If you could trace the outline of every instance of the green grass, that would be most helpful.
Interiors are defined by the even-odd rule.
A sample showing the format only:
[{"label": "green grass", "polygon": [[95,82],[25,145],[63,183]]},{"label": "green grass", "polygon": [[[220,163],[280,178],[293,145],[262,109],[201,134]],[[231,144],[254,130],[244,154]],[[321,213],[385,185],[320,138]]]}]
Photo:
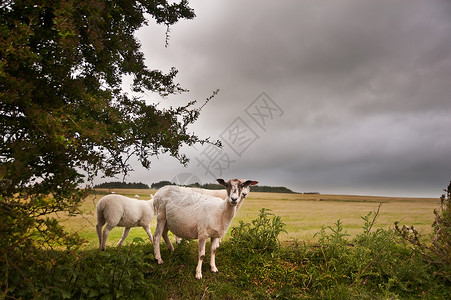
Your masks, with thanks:
[{"label": "green grass", "polygon": [[[322,195],[263,193],[251,192],[243,204],[232,223],[232,226],[237,226],[240,221],[248,222],[256,217],[260,209],[264,207],[272,210],[273,213],[281,217],[286,225],[287,233],[281,234],[280,238],[283,242],[295,239],[310,242],[315,242],[314,235],[320,230],[323,225],[329,226],[339,219],[343,222],[345,231],[353,237],[361,231],[361,217],[372,211],[377,210],[379,203],[383,203],[381,208],[377,226],[384,229],[393,228],[394,222],[398,221],[402,224],[413,225],[423,234],[431,233],[431,225],[434,217],[433,210],[439,206],[440,198],[409,198],[362,196]],[[94,214],[97,201],[105,194],[112,191],[121,194],[132,197],[139,195],[141,199],[150,199],[149,193],[155,194],[156,190],[134,190],[126,189],[109,191],[101,189],[97,195],[90,195],[83,204],[84,215],[66,219],[61,217],[63,225],[71,232],[77,232],[88,241],[86,248],[95,248],[99,246],[95,229],[96,218]],[[122,228],[114,228],[109,235],[107,246],[114,246],[119,240],[122,234]],[[147,241],[147,236],[142,228],[133,228],[125,243],[129,242],[135,237],[140,237]],[[156,225],[155,219],[151,226],[152,233]]]},{"label": "green grass", "polygon": [[[29,262],[24,258],[20,272],[9,272],[8,277],[9,291],[1,295],[27,298],[50,299],[270,299],[278,298],[287,299],[451,299],[451,285],[439,277],[433,267],[425,262],[391,230],[395,221],[408,225],[413,225],[424,234],[430,233],[434,215],[433,210],[439,206],[439,199],[420,199],[355,196],[251,193],[234,219],[232,227],[217,251],[216,263],[220,273],[214,274],[209,269],[209,250],[203,265],[203,279],[197,281],[194,277],[197,260],[197,241],[176,245],[174,253],[169,253],[163,242],[161,247],[164,264],[159,266],[154,260],[153,249],[143,229],[133,228],[123,247],[115,247],[122,233],[122,228],[115,228],[109,236],[106,252],[98,251],[98,243],[95,231],[95,205],[102,195],[90,195],[83,204],[84,215],[71,218],[60,217],[67,230],[76,232],[88,241],[81,249],[42,251]],[[125,190],[116,192],[132,196],[138,194],[141,199],[149,199],[149,190]],[[368,230],[380,202],[382,203],[376,224]],[[281,231],[281,222],[285,223],[285,233]],[[268,214],[262,208],[270,209],[273,215]],[[152,232],[155,227],[155,220],[151,226]]]}]

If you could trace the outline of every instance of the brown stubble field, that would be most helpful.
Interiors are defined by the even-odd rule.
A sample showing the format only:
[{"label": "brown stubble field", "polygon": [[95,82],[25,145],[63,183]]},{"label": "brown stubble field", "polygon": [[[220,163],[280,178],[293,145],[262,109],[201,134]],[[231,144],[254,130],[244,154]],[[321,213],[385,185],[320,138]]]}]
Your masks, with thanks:
[{"label": "brown stubble field", "polygon": [[[364,222],[361,218],[371,212],[375,213],[378,209],[379,203],[382,203],[377,220],[373,228],[393,228],[395,220],[402,225],[414,225],[420,233],[427,234],[431,232],[431,227],[434,217],[433,211],[439,207],[440,198],[409,198],[339,195],[263,193],[251,192],[246,199],[237,215],[233,221],[232,226],[238,225],[240,221],[249,222],[257,217],[261,208],[270,209],[272,213],[281,217],[286,226],[287,233],[280,236],[281,241],[289,241],[294,239],[307,243],[316,241],[314,235],[321,230],[322,226],[332,226],[340,219],[346,232],[352,236],[361,233]],[[157,190],[147,190],[113,189],[111,190],[97,190],[98,194],[93,194],[87,197],[82,206],[84,214],[79,216],[69,218],[59,215],[62,225],[72,232],[77,232],[88,241],[85,247],[90,248],[99,247],[95,228],[96,219],[95,214],[95,203],[107,192],[114,192],[131,197],[138,194],[140,199],[145,200],[150,199],[150,193],[154,194]],[[131,243],[134,237],[141,237],[147,241],[148,237],[142,228],[133,228],[125,243]],[[110,234],[107,245],[112,246],[118,242],[122,233],[122,228],[114,228]],[[152,234],[156,224],[155,219],[151,225]]]}]

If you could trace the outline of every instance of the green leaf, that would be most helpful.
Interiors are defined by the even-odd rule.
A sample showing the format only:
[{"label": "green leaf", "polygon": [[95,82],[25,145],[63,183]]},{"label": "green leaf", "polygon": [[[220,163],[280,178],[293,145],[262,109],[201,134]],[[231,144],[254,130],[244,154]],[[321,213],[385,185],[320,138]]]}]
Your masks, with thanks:
[{"label": "green leaf", "polygon": [[144,243],[144,239],[143,239],[140,237],[135,237],[133,240],[134,243]]}]

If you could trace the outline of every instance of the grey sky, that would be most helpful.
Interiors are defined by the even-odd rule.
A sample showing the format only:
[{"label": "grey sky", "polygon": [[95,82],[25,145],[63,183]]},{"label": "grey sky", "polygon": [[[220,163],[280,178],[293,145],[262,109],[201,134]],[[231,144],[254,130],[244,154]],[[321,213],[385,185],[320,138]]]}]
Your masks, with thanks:
[{"label": "grey sky", "polygon": [[193,99],[201,101],[219,88],[220,92],[204,109],[199,120],[191,129],[202,137],[223,138],[230,134],[236,141],[218,153],[203,146],[183,150],[192,160],[188,168],[182,168],[175,159],[164,156],[154,159],[151,171],[138,168],[126,180],[149,183],[172,179],[183,172],[193,174],[203,182],[212,182],[214,177],[255,179],[264,185],[283,185],[300,192],[316,191],[323,193],[438,197],[451,178],[451,6],[449,1],[377,0],[297,1],[217,1],[197,0],[190,3],[198,16],[193,20],[180,22],[171,28],[169,47],[164,48],[165,28],[152,24],[138,33],[149,67],[166,70],[173,66],[179,70],[178,81],[191,92],[162,101],[155,95],[147,95],[149,101],[160,102],[162,106],[184,104]]}]

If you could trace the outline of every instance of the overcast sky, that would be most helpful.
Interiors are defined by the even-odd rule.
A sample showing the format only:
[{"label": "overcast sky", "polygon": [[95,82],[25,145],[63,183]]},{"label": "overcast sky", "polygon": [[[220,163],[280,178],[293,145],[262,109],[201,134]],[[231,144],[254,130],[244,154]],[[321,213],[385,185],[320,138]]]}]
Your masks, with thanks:
[{"label": "overcast sky", "polygon": [[154,24],[142,29],[138,34],[149,67],[168,71],[172,66],[179,70],[178,81],[189,93],[163,100],[152,94],[145,96],[151,101],[176,106],[195,99],[201,102],[217,89],[221,92],[204,108],[198,122],[190,128],[200,136],[221,139],[225,145],[222,150],[206,146],[183,149],[192,161],[186,169],[174,159],[163,155],[154,159],[150,171],[138,167],[126,180],[150,184],[162,180],[213,182],[215,178],[244,178],[258,180],[262,185],[285,186],[297,192],[319,192],[327,194],[345,194],[438,197],[451,179],[451,1],[411,0],[261,1],[217,1],[197,0],[190,3],[197,16],[194,20],[180,22],[171,28],[169,46],[165,49],[165,28]]}]

